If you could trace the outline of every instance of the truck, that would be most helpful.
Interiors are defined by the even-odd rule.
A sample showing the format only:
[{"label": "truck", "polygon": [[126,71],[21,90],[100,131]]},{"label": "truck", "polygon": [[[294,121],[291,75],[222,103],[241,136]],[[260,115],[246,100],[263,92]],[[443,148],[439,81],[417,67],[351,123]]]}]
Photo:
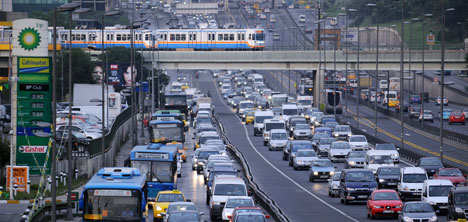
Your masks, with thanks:
[{"label": "truck", "polygon": [[368,76],[361,76],[359,79],[360,87],[361,89],[365,88],[369,88],[370,86],[370,77]]}]

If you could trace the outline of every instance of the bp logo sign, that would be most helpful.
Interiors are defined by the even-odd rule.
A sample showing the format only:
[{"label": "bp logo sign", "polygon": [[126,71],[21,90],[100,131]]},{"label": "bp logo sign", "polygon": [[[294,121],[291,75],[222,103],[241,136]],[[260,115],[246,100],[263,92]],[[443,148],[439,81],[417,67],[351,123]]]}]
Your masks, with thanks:
[{"label": "bp logo sign", "polygon": [[36,29],[29,27],[21,30],[18,37],[20,46],[25,50],[29,51],[34,50],[38,47],[41,41],[41,37]]}]

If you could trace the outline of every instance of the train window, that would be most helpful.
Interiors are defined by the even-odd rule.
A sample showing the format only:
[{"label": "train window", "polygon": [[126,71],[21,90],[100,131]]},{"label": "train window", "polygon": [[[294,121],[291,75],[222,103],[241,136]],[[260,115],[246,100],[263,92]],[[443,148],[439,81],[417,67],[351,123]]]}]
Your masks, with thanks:
[{"label": "train window", "polygon": [[208,34],[208,40],[211,40],[211,34]]},{"label": "train window", "polygon": [[120,34],[116,34],[116,41],[121,41],[122,39],[122,35]]},{"label": "train window", "polygon": [[192,34],[189,34],[189,41],[193,40],[192,39]]},{"label": "train window", "polygon": [[62,40],[66,40],[64,41],[68,40],[68,35],[64,34],[62,34],[62,38],[61,36]]},{"label": "train window", "polygon": [[122,36],[122,41],[126,41],[127,40],[127,36],[128,35],[124,34]]},{"label": "train window", "polygon": [[216,39],[215,38],[215,34],[212,34],[212,40]]},{"label": "train window", "polygon": [[196,41],[197,34],[195,32],[193,35],[193,40]]},{"label": "train window", "polygon": [[249,34],[249,40],[252,40],[252,34]]},{"label": "train window", "polygon": [[245,34],[243,32],[241,35],[242,38],[240,39],[245,40]]},{"label": "train window", "polygon": [[171,41],[175,40],[175,35],[174,34],[170,34],[170,39]]},{"label": "train window", "polygon": [[[81,40],[85,41],[86,39],[86,35],[84,34],[81,35]],[[90,38],[89,40],[91,40]]]},{"label": "train window", "polygon": [[168,41],[167,40],[167,34],[164,34],[164,40]]},{"label": "train window", "polygon": [[149,34],[145,34],[145,40],[148,41],[149,39],[150,34],[149,36]]},{"label": "train window", "polygon": [[75,39],[75,35],[73,33],[71,36],[71,41],[74,41]]},{"label": "train window", "polygon": [[223,39],[223,35],[222,34],[218,34],[218,41],[222,41]]},{"label": "train window", "polygon": [[229,40],[229,34],[224,34],[224,40],[227,41]]},{"label": "train window", "polygon": [[186,34],[181,34],[181,39],[182,41],[186,41]]},{"label": "train window", "polygon": [[180,34],[176,34],[176,40],[179,41],[180,41]]},{"label": "train window", "polygon": [[230,40],[233,41],[234,39],[234,34],[230,34]]},{"label": "train window", "polygon": [[127,34],[127,40],[131,40],[132,38],[130,34]]},{"label": "train window", "polygon": [[239,40],[241,40],[241,34],[238,33],[237,38]]}]

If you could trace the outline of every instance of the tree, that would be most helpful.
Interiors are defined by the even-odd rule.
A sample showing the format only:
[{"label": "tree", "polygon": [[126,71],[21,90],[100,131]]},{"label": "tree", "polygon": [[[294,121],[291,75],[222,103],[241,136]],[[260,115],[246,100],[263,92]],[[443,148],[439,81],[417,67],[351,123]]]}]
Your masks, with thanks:
[{"label": "tree", "polygon": [[[91,61],[90,55],[80,48],[72,48],[72,83],[85,83],[94,84],[95,82],[92,77],[92,74],[95,63]],[[69,79],[69,72],[68,74],[69,66],[69,62],[68,58],[69,54],[69,51],[64,51],[63,54],[64,86],[64,91],[67,95],[69,87],[68,83]],[[57,56],[57,76],[59,76],[62,69],[61,64],[62,60],[61,60],[60,56]],[[56,88],[56,91],[59,96],[61,93],[61,86]],[[57,80],[59,86],[61,82]]]}]

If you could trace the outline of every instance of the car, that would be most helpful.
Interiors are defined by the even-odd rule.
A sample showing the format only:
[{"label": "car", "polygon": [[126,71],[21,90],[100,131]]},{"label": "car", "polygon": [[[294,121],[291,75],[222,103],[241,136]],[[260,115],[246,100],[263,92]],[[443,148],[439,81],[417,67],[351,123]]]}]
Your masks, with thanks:
[{"label": "car", "polygon": [[315,142],[316,144],[316,149],[319,156],[328,156],[328,154],[330,149],[330,145],[334,142],[336,142],[336,139],[328,136],[327,134],[317,134],[315,135],[314,135],[312,143],[314,143],[314,141],[314,140],[318,140],[318,142]]},{"label": "car", "polygon": [[369,150],[366,152],[366,156],[365,167],[363,168],[370,169],[375,174],[378,168],[384,166],[394,166],[394,162],[391,155],[385,150]]},{"label": "car", "polygon": [[420,113],[419,117],[419,121],[430,121],[432,124],[434,121],[434,119],[433,114],[431,110],[424,110],[424,111]]},{"label": "car", "polygon": [[467,181],[460,169],[456,168],[439,168],[435,173],[433,176],[433,179],[444,179],[448,180],[452,182],[454,186],[463,186],[467,185]]},{"label": "car", "polygon": [[351,129],[349,125],[336,125],[333,131],[333,136],[337,138],[337,139],[341,139],[348,140],[348,138],[352,136],[352,134]]},{"label": "car", "polygon": [[436,213],[429,203],[425,202],[417,201],[413,201],[415,202],[408,202],[404,203],[403,208],[400,213],[398,217],[398,222],[402,222],[413,221],[418,221],[437,222],[438,220]]},{"label": "car", "polygon": [[243,212],[236,214],[232,221],[235,222],[267,222],[267,218],[263,213],[257,212]]},{"label": "car", "polygon": [[410,106],[409,111],[409,117],[410,119],[415,118],[419,118],[420,112],[421,112],[421,108],[420,107]]},{"label": "car", "polygon": [[388,104],[389,107],[395,107],[399,106],[399,100],[396,98],[390,98]]},{"label": "car", "polygon": [[[441,105],[442,101],[441,103],[441,97],[439,97],[441,96],[437,97],[435,101],[435,105],[437,106]],[[447,106],[448,104],[448,100],[445,96],[443,100],[443,105]]]},{"label": "car", "polygon": [[328,180],[328,195],[332,197],[335,197],[339,195],[339,191],[340,179],[341,172],[335,172],[333,176]]},{"label": "car", "polygon": [[288,160],[289,162],[289,166],[293,166],[293,159],[295,156],[297,151],[301,149],[313,149],[313,146],[311,142],[310,141],[302,140],[291,140],[293,141],[288,141],[284,149],[283,150],[283,160]]},{"label": "car", "polygon": [[146,212],[148,212],[149,205],[152,205],[153,212],[153,216],[155,220],[160,221],[163,219],[163,212],[165,215],[166,209],[167,209],[169,204],[173,202],[184,202],[188,201],[180,190],[170,190],[168,191],[159,191],[158,194],[155,199],[155,202],[148,202],[147,206],[146,207]]},{"label": "car", "polygon": [[453,184],[449,180],[441,179],[430,179],[424,181],[423,187],[423,191],[421,201],[424,201],[428,203],[438,212],[447,211],[448,199],[449,192],[453,188]]},{"label": "car", "polygon": [[364,168],[366,157],[366,151],[354,151],[354,150],[350,152],[346,158],[345,163],[345,169],[352,168]]},{"label": "car", "polygon": [[369,145],[367,139],[364,135],[353,135],[349,137],[348,141],[351,147],[354,151],[366,151],[369,149]]},{"label": "car", "polygon": [[316,179],[327,180],[332,176],[333,176],[335,172],[335,168],[330,160],[326,159],[318,159],[313,162],[309,170],[309,181],[313,183]]},{"label": "car", "polygon": [[197,158],[197,162],[196,164],[197,166],[195,170],[197,171],[197,174],[201,174],[203,171],[207,163],[208,158],[212,155],[216,155],[220,153],[219,152],[218,149],[214,148],[207,148],[209,149],[204,149],[199,152],[198,153]]},{"label": "car", "polygon": [[[161,214],[164,216],[164,221],[166,222],[167,220],[167,219],[172,212],[181,211],[197,211],[197,209],[196,205],[192,202],[171,202],[168,206],[166,212]],[[202,212],[201,214],[203,214]]]},{"label": "car", "polygon": [[351,201],[362,200],[367,200],[369,196],[373,191],[377,189],[377,184],[375,180],[374,174],[370,170],[364,169],[344,169],[341,174],[340,181],[340,202],[346,205]]},{"label": "car", "polygon": [[468,187],[457,187],[449,191],[448,198],[448,199],[447,221],[457,221],[464,220],[467,218],[468,206]]},{"label": "car", "polygon": [[379,80],[379,88],[382,89],[387,89],[388,87],[388,81],[386,80]]},{"label": "car", "polygon": [[167,218],[167,222],[200,222],[202,221],[201,216],[203,215],[202,211],[200,214],[198,211],[190,210],[180,210],[176,211],[173,211]]},{"label": "car", "polygon": [[311,137],[311,130],[309,125],[307,124],[296,124],[294,128],[293,134],[293,138],[296,140],[303,139],[310,139]]},{"label": "car", "polygon": [[[235,218],[237,214],[244,213],[248,213],[250,212],[263,214],[263,212],[262,208],[258,207],[237,207],[233,210],[232,214],[233,215],[228,218],[230,218],[229,222],[232,222],[233,220],[233,218]],[[269,215],[265,215],[265,218],[270,218],[270,216]]]},{"label": "car", "polygon": [[423,168],[419,167],[404,167],[400,169],[400,181],[397,185],[397,189],[400,196],[403,200],[413,199],[420,200],[422,194],[423,182],[428,179],[427,173]]},{"label": "car", "polygon": [[246,125],[253,124],[255,111],[253,110],[251,110],[247,112],[245,119],[245,123]]},{"label": "car", "polygon": [[270,132],[270,138],[268,146],[268,150],[272,151],[275,150],[283,150],[284,146],[285,147],[288,140],[288,133],[283,129],[272,129]]},{"label": "car", "polygon": [[452,112],[452,109],[443,109],[442,114],[441,116],[439,111],[439,118],[441,118],[443,120],[449,120],[450,116]]},{"label": "car", "polygon": [[[209,160],[205,166],[204,167],[203,173],[204,177],[204,183],[206,184],[211,170],[216,166],[222,165],[226,167],[228,167],[230,166],[235,170],[230,160],[220,159],[212,159],[214,160]],[[225,163],[226,164],[221,164],[221,163]]]},{"label": "car", "polygon": [[281,38],[279,33],[275,33],[273,36],[273,40],[278,41],[281,39]]},{"label": "car", "polygon": [[399,148],[396,148],[394,144],[390,143],[386,144],[376,144],[375,146],[375,150],[379,150],[386,154],[390,155],[394,163],[399,163]]},{"label": "car", "polygon": [[403,203],[400,198],[398,194],[395,190],[374,190],[367,201],[367,217],[373,219],[378,216],[385,217],[397,217],[403,206]]},{"label": "car", "polygon": [[313,149],[300,149],[296,151],[295,156],[294,156],[292,161],[293,163],[293,168],[294,170],[305,169],[309,169],[314,160],[318,160],[318,157],[316,153]]},{"label": "car", "polygon": [[435,174],[438,169],[443,168],[444,168],[444,166],[438,157],[421,157],[415,166],[420,167],[426,170],[428,177],[431,178]]},{"label": "car", "polygon": [[229,197],[247,197],[249,193],[247,189],[246,185],[243,179],[239,178],[227,177],[216,177],[213,183],[211,192],[210,193],[211,195],[209,203],[210,211],[210,218],[213,222],[213,220],[217,220],[222,218],[223,209],[225,204]]},{"label": "car", "polygon": [[411,95],[410,100],[410,104],[416,103],[420,104],[422,103],[422,99],[420,95]]},{"label": "car", "polygon": [[223,209],[222,214],[222,220],[225,221],[229,220],[232,215],[233,212],[236,207],[253,207],[255,206],[254,202],[252,198],[247,196],[248,197],[229,197],[226,202]]},{"label": "car", "polygon": [[460,124],[465,125],[465,116],[462,112],[456,111],[457,112],[452,112],[450,115],[449,119],[449,123],[450,125],[456,123],[462,123]]},{"label": "car", "polygon": [[328,153],[328,157],[332,162],[340,160],[344,160],[347,156],[351,150],[351,148],[348,142],[340,141],[335,142],[331,143],[330,148]]},{"label": "car", "polygon": [[397,185],[400,181],[400,168],[396,166],[382,166],[377,169],[376,176],[376,180],[378,184],[378,188],[381,189],[396,189]]}]

